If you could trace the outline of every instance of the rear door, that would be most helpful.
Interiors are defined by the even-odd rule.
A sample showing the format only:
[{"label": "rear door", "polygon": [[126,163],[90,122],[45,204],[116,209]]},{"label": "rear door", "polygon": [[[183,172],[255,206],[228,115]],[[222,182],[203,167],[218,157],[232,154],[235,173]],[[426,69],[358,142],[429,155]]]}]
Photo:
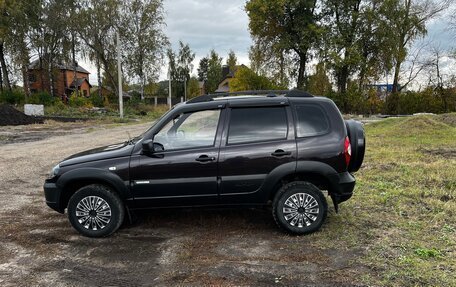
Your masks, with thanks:
[{"label": "rear door", "polygon": [[260,192],[262,186],[269,173],[279,166],[289,163],[295,168],[296,158],[296,144],[291,110],[285,101],[275,105],[267,106],[233,107],[229,109],[228,121],[225,128],[220,151],[219,163],[220,187],[220,203],[225,204],[254,203],[261,203],[262,198]]}]

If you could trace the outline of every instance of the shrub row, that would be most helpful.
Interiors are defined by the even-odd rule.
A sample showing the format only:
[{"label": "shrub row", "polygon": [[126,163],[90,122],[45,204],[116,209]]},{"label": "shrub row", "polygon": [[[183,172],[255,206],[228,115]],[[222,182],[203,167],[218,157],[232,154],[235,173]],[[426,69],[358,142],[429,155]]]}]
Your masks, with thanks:
[{"label": "shrub row", "polygon": [[[430,87],[420,92],[405,92],[397,94],[389,94],[383,99],[379,96],[375,90],[361,91],[354,87],[348,89],[344,95],[334,92],[329,92],[326,96],[330,98],[336,103],[343,113],[362,114],[410,114],[424,112],[441,113],[456,112],[456,89],[435,89]],[[56,110],[65,108],[66,106],[62,101],[44,92],[33,94],[27,98],[21,91],[13,90],[0,93],[0,103],[6,103],[14,105],[21,105],[25,103],[36,104],[42,104],[46,106],[56,106]],[[109,96],[104,99],[100,98],[97,94],[93,94],[87,98],[80,95],[72,95],[67,102],[68,106],[76,108],[106,107],[114,110],[118,109],[117,102],[117,98],[113,96]],[[141,101],[139,95],[134,95],[125,105],[126,113],[141,115],[157,112],[152,105],[148,105],[143,101]]]},{"label": "shrub row", "polygon": [[409,91],[396,94],[389,94],[382,99],[375,90],[366,91],[361,92],[355,89],[350,89],[343,95],[333,92],[325,96],[330,98],[336,103],[343,113],[362,114],[389,114],[396,115],[401,114],[428,113],[441,113],[456,112],[456,89],[439,90],[427,87],[424,91],[418,92]]}]

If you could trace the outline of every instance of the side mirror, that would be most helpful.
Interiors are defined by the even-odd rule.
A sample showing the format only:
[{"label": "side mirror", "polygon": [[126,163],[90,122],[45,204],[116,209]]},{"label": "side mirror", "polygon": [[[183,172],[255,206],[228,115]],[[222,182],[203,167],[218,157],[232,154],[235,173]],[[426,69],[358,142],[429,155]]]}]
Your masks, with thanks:
[{"label": "side mirror", "polygon": [[164,147],[162,144],[158,143],[154,143],[153,140],[149,139],[142,142],[142,149],[144,154],[148,155],[152,155],[155,153],[164,151]]}]

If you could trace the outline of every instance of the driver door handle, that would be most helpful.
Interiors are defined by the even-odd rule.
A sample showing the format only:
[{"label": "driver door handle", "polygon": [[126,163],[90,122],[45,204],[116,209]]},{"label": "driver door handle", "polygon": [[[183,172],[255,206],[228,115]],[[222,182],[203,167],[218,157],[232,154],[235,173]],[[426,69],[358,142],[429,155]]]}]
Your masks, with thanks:
[{"label": "driver door handle", "polygon": [[272,156],[279,157],[284,156],[291,155],[291,152],[287,152],[281,149],[276,150],[275,152],[271,153]]},{"label": "driver door handle", "polygon": [[210,157],[206,155],[203,155],[199,156],[197,159],[196,157],[196,161],[201,162],[210,162],[215,161],[215,157]]}]

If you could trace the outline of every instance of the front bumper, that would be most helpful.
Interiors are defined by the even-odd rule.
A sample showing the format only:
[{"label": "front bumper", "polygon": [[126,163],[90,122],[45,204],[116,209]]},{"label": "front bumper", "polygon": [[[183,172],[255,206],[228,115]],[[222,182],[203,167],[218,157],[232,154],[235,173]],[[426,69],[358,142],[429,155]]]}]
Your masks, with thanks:
[{"label": "front bumper", "polygon": [[329,193],[333,201],[336,205],[349,199],[352,197],[354,188],[356,181],[352,174],[348,172],[344,172],[342,173],[334,174],[330,176],[330,184]]},{"label": "front bumper", "polygon": [[55,182],[52,182],[48,180],[47,179],[44,185],[44,192],[46,203],[49,207],[58,212],[62,213],[65,211],[61,209],[60,203],[60,198],[61,192],[59,188],[57,186]]}]

